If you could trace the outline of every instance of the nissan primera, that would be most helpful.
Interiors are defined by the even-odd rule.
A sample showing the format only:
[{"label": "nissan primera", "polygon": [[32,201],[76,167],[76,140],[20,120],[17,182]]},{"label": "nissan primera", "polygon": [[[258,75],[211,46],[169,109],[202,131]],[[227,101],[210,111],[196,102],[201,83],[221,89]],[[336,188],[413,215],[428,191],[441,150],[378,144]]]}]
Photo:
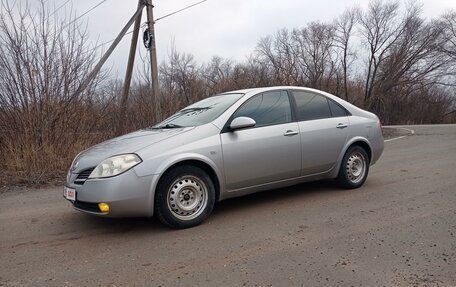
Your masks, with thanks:
[{"label": "nissan primera", "polygon": [[230,198],[268,189],[272,189],[325,178],[335,179],[342,188],[356,188],[362,186],[368,176],[369,166],[377,161],[382,153],[384,143],[380,122],[376,115],[361,109],[335,96],[315,89],[296,87],[269,87],[228,92],[204,99],[181,110],[157,125],[112,139],[87,149],[76,156],[69,171],[64,189],[64,196],[77,210],[94,215],[113,217],[142,216],[155,216],[163,223],[174,228],[187,228],[201,223],[213,210],[215,202]]}]

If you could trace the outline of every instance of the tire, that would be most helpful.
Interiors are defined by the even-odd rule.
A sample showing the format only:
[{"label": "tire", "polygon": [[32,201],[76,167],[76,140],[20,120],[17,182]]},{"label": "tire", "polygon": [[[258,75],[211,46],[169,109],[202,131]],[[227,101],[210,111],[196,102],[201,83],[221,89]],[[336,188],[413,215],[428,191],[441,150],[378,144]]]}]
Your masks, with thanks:
[{"label": "tire", "polygon": [[348,149],[343,158],[340,168],[338,176],[336,180],[339,186],[346,189],[352,189],[357,188],[363,185],[367,178],[369,170],[369,165],[370,163],[369,158],[366,152],[362,147],[358,146],[353,146]]},{"label": "tire", "polygon": [[176,229],[180,229],[192,227],[198,225],[208,217],[212,211],[215,203],[215,188],[212,180],[204,170],[194,166],[187,165],[185,166],[179,166],[166,172],[160,180],[158,184],[155,196],[154,207],[155,213],[157,217],[163,224]]}]

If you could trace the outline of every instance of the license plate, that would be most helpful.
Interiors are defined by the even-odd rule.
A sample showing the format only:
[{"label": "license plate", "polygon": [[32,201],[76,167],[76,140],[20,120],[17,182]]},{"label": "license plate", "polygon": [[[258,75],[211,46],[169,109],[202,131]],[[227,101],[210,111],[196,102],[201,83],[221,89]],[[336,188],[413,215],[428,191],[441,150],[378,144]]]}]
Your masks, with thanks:
[{"label": "license plate", "polygon": [[64,188],[63,192],[64,198],[65,198],[72,201],[76,201],[76,190],[71,188],[65,187]]}]

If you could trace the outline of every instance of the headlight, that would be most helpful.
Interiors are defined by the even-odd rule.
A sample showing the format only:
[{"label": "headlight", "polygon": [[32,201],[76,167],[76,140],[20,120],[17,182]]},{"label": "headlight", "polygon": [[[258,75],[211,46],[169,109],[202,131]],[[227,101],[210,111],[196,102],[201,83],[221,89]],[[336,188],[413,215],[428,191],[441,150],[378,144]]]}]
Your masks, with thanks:
[{"label": "headlight", "polygon": [[123,155],[119,155],[111,157],[105,160],[98,165],[92,172],[88,178],[102,178],[115,176],[120,174],[124,172],[142,162],[141,158],[135,154],[125,154]]}]

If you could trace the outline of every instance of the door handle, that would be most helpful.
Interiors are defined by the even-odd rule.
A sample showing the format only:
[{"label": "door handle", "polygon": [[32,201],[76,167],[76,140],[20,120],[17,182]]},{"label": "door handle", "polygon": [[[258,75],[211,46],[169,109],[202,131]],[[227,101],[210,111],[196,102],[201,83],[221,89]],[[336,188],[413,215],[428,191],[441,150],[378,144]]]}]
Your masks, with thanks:
[{"label": "door handle", "polygon": [[348,124],[340,123],[335,127],[339,129],[344,129],[344,128],[348,127]]},{"label": "door handle", "polygon": [[288,130],[282,135],[287,136],[293,136],[298,134],[298,131]]}]

